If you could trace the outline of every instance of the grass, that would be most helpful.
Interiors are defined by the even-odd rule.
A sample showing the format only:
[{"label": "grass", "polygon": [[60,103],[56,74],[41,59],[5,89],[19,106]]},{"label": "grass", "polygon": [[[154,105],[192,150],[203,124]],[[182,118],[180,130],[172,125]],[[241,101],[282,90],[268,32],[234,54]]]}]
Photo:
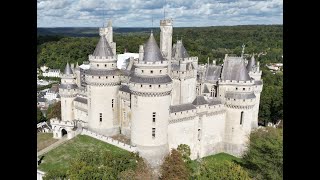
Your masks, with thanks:
[{"label": "grass", "polygon": [[51,133],[37,133],[37,151],[39,151],[49,146],[55,142],[59,140],[53,138],[53,134]]},{"label": "grass", "polygon": [[127,151],[119,148],[110,144],[104,142],[85,135],[79,135],[74,138],[54,149],[45,154],[41,164],[37,168],[45,172],[49,170],[58,169],[60,169],[64,171],[69,167],[69,164],[70,160],[74,159],[81,151],[86,150],[95,150],[97,149],[106,151],[110,151],[114,153],[119,153],[121,154],[130,153]]}]

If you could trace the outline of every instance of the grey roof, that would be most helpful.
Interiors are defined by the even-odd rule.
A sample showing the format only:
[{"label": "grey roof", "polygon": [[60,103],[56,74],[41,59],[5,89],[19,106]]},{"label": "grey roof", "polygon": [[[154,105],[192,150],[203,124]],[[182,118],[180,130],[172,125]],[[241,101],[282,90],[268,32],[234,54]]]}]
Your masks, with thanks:
[{"label": "grey roof", "polygon": [[57,94],[56,98],[61,98],[60,94]]},{"label": "grey roof", "polygon": [[250,77],[244,63],[243,59],[240,57],[233,57],[231,58],[227,58],[224,62],[224,64],[222,70],[221,79],[224,80],[228,80],[245,81],[249,81],[250,79]]},{"label": "grey roof", "polygon": [[182,104],[178,105],[170,106],[170,111],[171,113],[185,111],[195,109],[197,108],[192,104],[188,103],[189,104]]},{"label": "grey roof", "polygon": [[42,98],[37,98],[37,101],[40,102],[46,102],[46,99],[41,97]]},{"label": "grey roof", "polygon": [[93,53],[93,56],[97,56],[104,57],[112,56],[114,55],[111,48],[104,35],[103,35],[99,37],[101,38],[100,39]]},{"label": "grey roof", "polygon": [[133,73],[129,70],[122,69],[120,70],[122,74],[126,76],[130,76],[131,73]]},{"label": "grey roof", "polygon": [[61,84],[60,83],[59,88],[64,89],[74,89],[78,87],[77,84]]},{"label": "grey roof", "polygon": [[194,105],[199,105],[208,104],[208,101],[204,99],[204,96],[197,96],[193,102],[191,103]]},{"label": "grey roof", "polygon": [[215,97],[212,99],[208,99],[209,105],[210,106],[220,104],[222,104],[221,99]]},{"label": "grey roof", "polygon": [[130,77],[130,82],[138,83],[153,84],[161,84],[168,83],[172,82],[172,80],[168,75],[162,76],[142,76],[132,75],[131,79]]},{"label": "grey roof", "polygon": [[206,84],[205,83],[203,93],[210,93]]},{"label": "grey roof", "polygon": [[171,64],[171,70],[174,71],[179,71],[180,69],[180,65],[178,64]]},{"label": "grey roof", "polygon": [[[174,71],[188,71],[194,69],[195,69],[193,63],[189,62],[184,66],[179,65],[181,64],[174,64],[176,63],[171,64],[171,70]],[[181,68],[182,67],[184,68]]]},{"label": "grey roof", "polygon": [[124,92],[131,93],[131,92],[129,88],[129,86],[125,85],[121,85],[119,89],[119,90]]},{"label": "grey roof", "polygon": [[122,72],[118,69],[109,70],[97,69],[91,69],[91,68],[85,71],[86,76],[87,75],[98,75],[102,76],[111,75],[120,75],[121,73]]},{"label": "grey roof", "polygon": [[252,69],[255,65],[255,60],[254,55],[253,53],[251,60],[250,59],[246,67],[248,72],[252,70]]},{"label": "grey roof", "polygon": [[67,63],[67,64],[65,68],[64,73],[65,75],[69,75],[73,74],[72,70],[68,62]]},{"label": "grey roof", "polygon": [[80,102],[86,104],[87,104],[87,99],[80,97],[76,97],[74,101]]},{"label": "grey roof", "polygon": [[215,82],[220,78],[221,72],[222,67],[220,66],[213,66],[211,65],[206,68],[204,80],[207,82]]},{"label": "grey roof", "polygon": [[174,45],[172,51],[172,56],[178,58],[185,58],[189,57],[189,56],[182,42],[182,40],[178,40],[176,44],[175,43],[175,47]]},{"label": "grey roof", "polygon": [[247,93],[230,92],[229,92],[228,91],[225,95],[226,98],[237,99],[252,99],[256,97],[253,92]]},{"label": "grey roof", "polygon": [[254,81],[254,85],[262,85],[264,83],[260,80],[256,81]]},{"label": "grey roof", "polygon": [[157,44],[155,39],[154,38],[153,33],[151,33],[149,38],[145,45],[144,49],[144,53],[143,60],[147,62],[163,61],[164,59]]}]

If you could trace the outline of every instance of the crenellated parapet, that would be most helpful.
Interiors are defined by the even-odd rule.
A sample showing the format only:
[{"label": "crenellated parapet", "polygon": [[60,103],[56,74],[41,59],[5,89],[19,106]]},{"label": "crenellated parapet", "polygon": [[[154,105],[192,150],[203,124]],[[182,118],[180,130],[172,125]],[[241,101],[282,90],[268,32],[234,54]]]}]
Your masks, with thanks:
[{"label": "crenellated parapet", "polygon": [[107,56],[109,57],[99,56],[90,55],[88,56],[90,63],[94,63],[109,62],[115,62],[117,61],[117,57],[115,56]]},{"label": "crenellated parapet", "polygon": [[220,85],[243,85],[247,86],[251,85],[250,86],[254,85],[254,80],[243,81],[229,80],[223,80],[219,79],[219,81],[218,81]]},{"label": "crenellated parapet", "polygon": [[51,118],[50,123],[52,127],[55,126],[72,127],[76,126],[75,125],[75,122],[73,121],[63,121],[56,118],[53,119],[52,120]]},{"label": "crenellated parapet", "polygon": [[156,97],[167,96],[171,94],[171,91],[163,92],[142,92],[132,91],[133,96],[134,95],[146,97]]}]

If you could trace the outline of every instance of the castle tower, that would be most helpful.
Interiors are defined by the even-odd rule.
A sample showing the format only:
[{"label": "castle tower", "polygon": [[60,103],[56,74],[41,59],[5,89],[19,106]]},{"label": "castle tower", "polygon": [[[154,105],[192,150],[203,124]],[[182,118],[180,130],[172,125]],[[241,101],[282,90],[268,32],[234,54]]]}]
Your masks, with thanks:
[{"label": "castle tower", "polygon": [[244,58],[240,57],[228,57],[227,55],[225,60],[221,75],[221,80],[219,80],[219,88],[218,95],[223,101],[226,107],[225,140],[225,152],[233,155],[238,157],[242,155],[246,148],[246,144],[249,139],[248,138],[252,128],[253,120],[255,111],[256,97],[254,93],[254,80],[250,78],[250,77],[245,66]]},{"label": "castle tower", "polygon": [[260,65],[258,61],[256,65],[256,62],[254,56],[254,54],[253,54],[250,61],[248,62],[247,67],[246,67],[249,73],[249,76],[254,79],[254,93],[256,97],[256,103],[254,109],[254,116],[252,126],[254,129],[258,127],[258,115],[259,111],[260,97],[262,90],[263,86],[263,82],[261,78],[262,72],[261,70],[260,72]]},{"label": "castle tower", "polygon": [[169,109],[171,98],[172,84],[172,80],[168,75],[168,61],[165,61],[156,42],[152,33],[151,33],[150,37],[146,43],[144,49],[143,61],[140,61],[135,64],[136,68],[129,82],[129,87],[132,94],[131,97],[132,121],[131,128],[131,144],[137,147],[139,154],[149,162],[153,167],[158,166],[162,163],[163,158],[169,151],[167,134],[168,136],[168,129]]},{"label": "castle tower", "polygon": [[64,72],[61,76],[61,83],[59,87],[59,92],[61,99],[61,120],[57,119],[51,119],[50,121],[52,126],[53,132],[53,137],[59,139],[66,134],[69,139],[74,136],[73,127],[74,129],[74,111],[73,102],[76,96],[78,87],[75,81],[75,75],[74,75],[70,66],[68,62],[67,64],[64,71]]},{"label": "castle tower", "polygon": [[160,20],[160,30],[161,28],[160,37],[160,50],[163,56],[166,60],[168,60],[169,65],[168,67],[169,77],[171,74],[171,67],[172,49],[172,38],[173,28],[172,24],[173,20],[171,19],[163,19],[165,20]]},{"label": "castle tower", "polygon": [[198,62],[198,58],[196,57],[189,57],[189,55],[184,46],[182,42],[182,40],[177,40],[177,44],[174,44],[172,52],[171,69],[171,77],[173,81],[173,87],[171,105],[175,105],[179,104],[190,103],[193,101],[196,96],[197,73],[197,69],[196,69]]},{"label": "castle tower", "polygon": [[117,43],[113,42],[113,31],[112,22],[113,21],[109,20],[107,26],[108,27],[105,27],[99,28],[99,35],[101,36],[105,36],[105,37],[108,42],[108,43],[110,46],[114,55],[116,55],[116,44]]},{"label": "castle tower", "polygon": [[117,61],[116,56],[113,52],[107,40],[104,35],[101,35],[98,43],[92,55],[89,55],[90,67],[89,69],[85,71],[85,80],[87,84],[88,98],[88,128],[100,134],[108,136],[114,135],[119,133],[118,110],[118,93],[120,82],[120,72],[117,68]]},{"label": "castle tower", "polygon": [[76,83],[78,87],[81,87],[81,81],[80,72],[80,68],[78,64],[78,63],[77,61],[75,69]]}]

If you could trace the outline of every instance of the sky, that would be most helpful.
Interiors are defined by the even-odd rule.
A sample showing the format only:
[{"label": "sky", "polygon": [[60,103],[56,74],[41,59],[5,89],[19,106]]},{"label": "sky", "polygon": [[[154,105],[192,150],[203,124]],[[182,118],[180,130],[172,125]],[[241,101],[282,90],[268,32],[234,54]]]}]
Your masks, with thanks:
[{"label": "sky", "polygon": [[283,0],[37,0],[37,27],[100,27],[107,22],[111,18],[114,27],[159,27],[160,20],[164,18],[164,13],[166,18],[173,18],[173,27],[187,27],[237,25],[260,24],[283,24]]}]

